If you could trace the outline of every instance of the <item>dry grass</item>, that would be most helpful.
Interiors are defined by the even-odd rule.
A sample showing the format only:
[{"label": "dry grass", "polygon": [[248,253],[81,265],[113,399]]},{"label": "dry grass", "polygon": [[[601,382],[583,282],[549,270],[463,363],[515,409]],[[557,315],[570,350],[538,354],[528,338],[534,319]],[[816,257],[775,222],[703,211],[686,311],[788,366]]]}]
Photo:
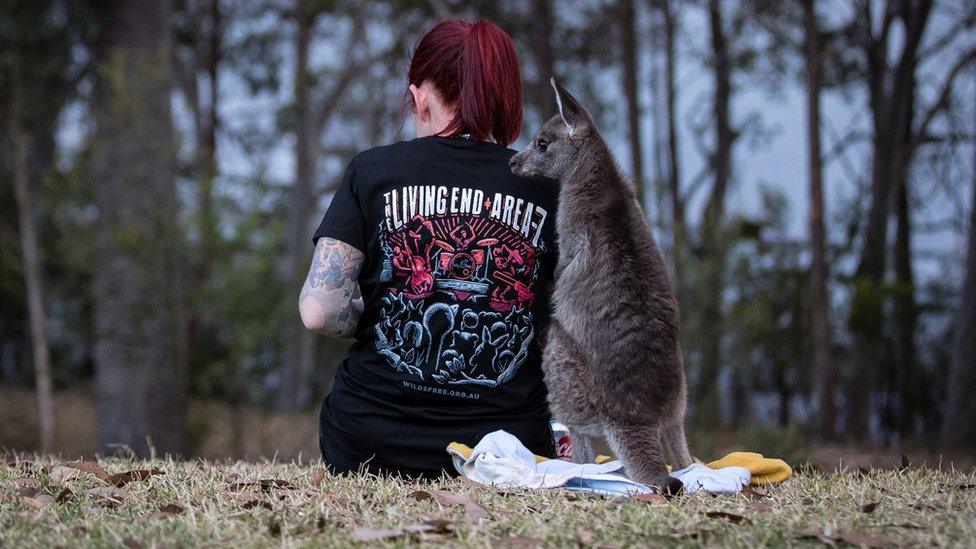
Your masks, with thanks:
[{"label": "dry grass", "polygon": [[[358,541],[399,546],[427,543],[486,547],[670,545],[772,546],[829,543],[948,546],[976,545],[976,479],[973,475],[909,467],[903,471],[857,471],[828,475],[808,471],[757,494],[719,497],[696,495],[661,501],[604,498],[561,491],[534,492],[500,491],[454,479],[431,482],[407,482],[358,476],[342,478],[328,475],[316,467],[292,463],[264,463],[107,459],[99,462],[105,471],[81,472],[56,459],[21,462],[11,460],[0,468],[0,547],[72,545],[77,546],[348,546]],[[134,470],[156,470],[163,474],[119,474]]]}]

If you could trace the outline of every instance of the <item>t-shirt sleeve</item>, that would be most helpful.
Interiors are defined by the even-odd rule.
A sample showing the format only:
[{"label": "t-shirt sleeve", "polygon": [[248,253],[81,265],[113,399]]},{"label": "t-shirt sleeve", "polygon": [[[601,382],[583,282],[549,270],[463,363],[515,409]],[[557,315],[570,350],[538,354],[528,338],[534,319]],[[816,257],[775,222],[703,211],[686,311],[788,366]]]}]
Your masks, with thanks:
[{"label": "t-shirt sleeve", "polygon": [[317,244],[318,239],[325,237],[332,238],[346,243],[365,253],[367,241],[367,236],[366,224],[358,192],[356,163],[354,158],[347,168],[344,176],[333,197],[331,203],[313,237],[313,244]]}]

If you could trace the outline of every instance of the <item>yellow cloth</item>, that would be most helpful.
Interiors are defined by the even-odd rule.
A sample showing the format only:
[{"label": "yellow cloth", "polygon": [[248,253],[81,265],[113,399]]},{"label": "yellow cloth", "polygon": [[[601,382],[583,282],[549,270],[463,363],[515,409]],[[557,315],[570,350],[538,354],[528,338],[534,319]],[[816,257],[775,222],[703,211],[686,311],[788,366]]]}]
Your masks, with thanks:
[{"label": "yellow cloth", "polygon": [[[733,452],[720,459],[706,464],[709,468],[716,469],[724,467],[735,466],[746,468],[752,475],[751,485],[777,484],[786,480],[792,475],[792,468],[782,459],[766,458],[761,454],[750,452]],[[472,448],[459,442],[452,442],[447,446],[447,451],[467,459],[471,456]],[[600,455],[594,460],[599,464],[612,460],[612,456]],[[536,463],[545,461],[550,458],[536,455]]]},{"label": "yellow cloth", "polygon": [[786,480],[792,475],[792,469],[786,462],[780,459],[766,458],[761,454],[750,452],[733,452],[718,460],[710,462],[707,466],[714,469],[733,466],[745,467],[752,475],[751,485],[777,484]]}]

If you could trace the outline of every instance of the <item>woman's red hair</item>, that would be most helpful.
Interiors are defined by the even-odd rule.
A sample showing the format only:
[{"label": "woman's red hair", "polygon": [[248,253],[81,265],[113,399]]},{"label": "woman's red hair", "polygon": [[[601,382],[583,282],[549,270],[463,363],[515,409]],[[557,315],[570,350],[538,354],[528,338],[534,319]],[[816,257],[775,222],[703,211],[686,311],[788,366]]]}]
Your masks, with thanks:
[{"label": "woman's red hair", "polygon": [[419,86],[426,81],[430,81],[446,104],[456,108],[456,114],[445,130],[448,135],[468,133],[476,141],[492,140],[504,146],[513,142],[521,132],[522,118],[522,90],[519,64],[514,45],[509,35],[493,23],[483,20],[474,23],[456,20],[439,22],[423,36],[415,49],[408,73],[408,83]]}]

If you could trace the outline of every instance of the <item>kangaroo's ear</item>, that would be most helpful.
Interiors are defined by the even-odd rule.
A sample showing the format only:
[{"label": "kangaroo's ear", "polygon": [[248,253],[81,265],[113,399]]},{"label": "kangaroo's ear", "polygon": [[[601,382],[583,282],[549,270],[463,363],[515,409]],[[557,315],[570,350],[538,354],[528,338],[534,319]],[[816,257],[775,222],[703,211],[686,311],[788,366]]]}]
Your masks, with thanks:
[{"label": "kangaroo's ear", "polygon": [[589,115],[585,108],[567,91],[553,77],[549,80],[555,92],[555,95],[560,115],[570,134],[578,127],[584,123],[589,119]]}]

